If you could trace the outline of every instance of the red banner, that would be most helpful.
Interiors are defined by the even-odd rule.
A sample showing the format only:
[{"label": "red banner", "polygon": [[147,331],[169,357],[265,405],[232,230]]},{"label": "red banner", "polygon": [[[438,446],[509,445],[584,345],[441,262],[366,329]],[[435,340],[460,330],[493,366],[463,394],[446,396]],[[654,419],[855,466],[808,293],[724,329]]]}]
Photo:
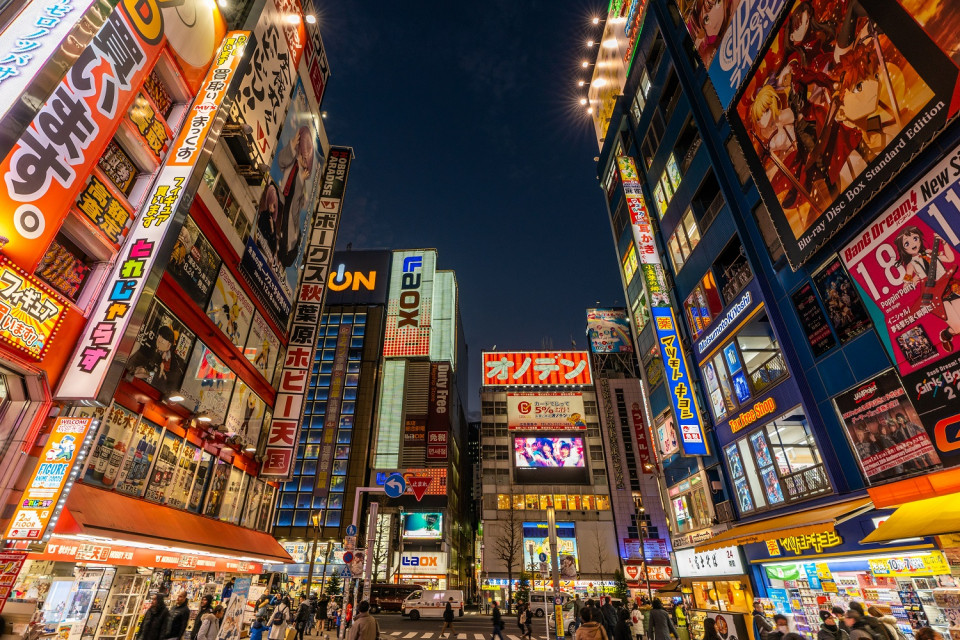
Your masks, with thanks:
[{"label": "red banner", "polygon": [[483,352],[483,385],[493,385],[512,386],[516,385],[531,386],[586,385],[592,384],[588,353],[584,351],[575,352]]},{"label": "red banner", "polygon": [[26,552],[18,551],[2,551],[0,554],[0,613],[2,611],[18,575],[27,556]]}]

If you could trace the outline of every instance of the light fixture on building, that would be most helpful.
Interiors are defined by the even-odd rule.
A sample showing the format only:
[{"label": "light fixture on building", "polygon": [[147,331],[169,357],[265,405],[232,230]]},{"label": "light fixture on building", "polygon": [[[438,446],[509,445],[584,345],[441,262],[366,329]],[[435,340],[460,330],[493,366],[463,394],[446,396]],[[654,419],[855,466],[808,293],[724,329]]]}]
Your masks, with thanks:
[{"label": "light fixture on building", "polygon": [[585,85],[585,81],[584,80],[580,80],[578,83],[578,87],[582,87]]},{"label": "light fixture on building", "polygon": [[286,17],[289,24],[297,24],[299,23],[301,19],[299,15],[295,14],[291,14]]},{"label": "light fixture on building", "polygon": [[587,47],[591,47],[596,43],[592,40],[588,40],[586,44]]},{"label": "light fixture on building", "polygon": [[585,98],[581,98],[580,100],[580,104],[582,105],[586,105],[587,103],[587,99]]},{"label": "light fixture on building", "polygon": [[307,14],[305,17],[306,22],[309,24],[316,24],[317,20],[315,15],[311,14]]},{"label": "light fixture on building", "polygon": [[197,416],[197,420],[200,422],[204,423],[208,423],[212,422],[212,419],[209,415],[203,414]]},{"label": "light fixture on building", "polygon": [[592,114],[593,112],[593,107],[588,107],[586,111],[588,114]]},{"label": "light fixture on building", "polygon": [[168,397],[167,400],[173,402],[181,402],[185,400],[185,397],[181,395],[177,394]]},{"label": "light fixture on building", "polygon": [[594,17],[592,20],[592,24],[596,25],[599,24],[600,20],[599,17]]},{"label": "light fixture on building", "polygon": [[591,65],[590,64],[588,61],[584,60],[581,64],[582,68],[587,68]]}]

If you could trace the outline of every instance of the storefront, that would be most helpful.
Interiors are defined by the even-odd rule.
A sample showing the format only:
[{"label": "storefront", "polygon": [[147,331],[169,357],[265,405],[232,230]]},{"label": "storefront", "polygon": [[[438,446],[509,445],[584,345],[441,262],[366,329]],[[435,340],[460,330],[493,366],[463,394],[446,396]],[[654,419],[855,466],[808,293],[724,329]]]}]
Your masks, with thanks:
[{"label": "storefront", "polygon": [[746,640],[750,623],[749,619],[753,598],[741,551],[738,547],[730,546],[699,552],[691,548],[676,551],[677,574],[680,580],[680,589],[687,612],[689,638],[703,638],[703,622],[708,618],[715,619],[722,638],[728,634],[720,629],[725,625],[730,635]]},{"label": "storefront", "polygon": [[890,514],[888,510],[872,510],[839,518],[836,525],[793,528],[745,545],[744,550],[768,614],[783,613],[790,619],[792,629],[809,638],[815,638],[821,623],[818,611],[836,606],[846,609],[853,600],[877,607],[883,612],[896,618],[899,629],[910,638],[920,627],[931,626],[949,640],[952,621],[960,621],[960,588],[951,574],[951,567],[945,555],[930,538],[910,538],[879,544],[862,541]]}]

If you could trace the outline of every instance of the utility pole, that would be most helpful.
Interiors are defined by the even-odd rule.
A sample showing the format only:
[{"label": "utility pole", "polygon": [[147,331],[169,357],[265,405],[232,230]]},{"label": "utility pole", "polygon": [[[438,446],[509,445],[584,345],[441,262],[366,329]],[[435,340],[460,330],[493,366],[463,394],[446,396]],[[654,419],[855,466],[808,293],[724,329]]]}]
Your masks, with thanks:
[{"label": "utility pole", "polygon": [[306,590],[308,597],[312,590],[312,583],[314,572],[315,563],[319,531],[319,514],[314,512],[311,516],[311,520],[313,529],[313,537],[308,569],[308,575],[306,585]]},{"label": "utility pole", "polygon": [[[564,636],[562,607],[560,597],[560,591],[558,557],[558,547],[556,531],[555,509],[552,505],[547,508],[547,515],[549,534],[550,555],[554,601],[554,612],[556,631],[556,637],[559,639]],[[549,639],[549,623],[547,623],[547,636]],[[544,615],[545,619],[548,620],[550,616]]]}]

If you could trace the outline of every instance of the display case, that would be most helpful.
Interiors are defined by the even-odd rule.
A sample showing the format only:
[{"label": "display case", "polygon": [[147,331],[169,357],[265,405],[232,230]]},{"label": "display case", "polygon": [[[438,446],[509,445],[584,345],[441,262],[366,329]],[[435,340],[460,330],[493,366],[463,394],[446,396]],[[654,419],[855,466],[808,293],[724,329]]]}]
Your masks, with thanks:
[{"label": "display case", "polygon": [[136,628],[144,597],[150,582],[148,577],[135,574],[118,575],[107,599],[96,635],[96,640],[125,640],[131,637]]},{"label": "display case", "polygon": [[108,598],[117,569],[113,568],[108,568],[103,570],[103,574],[95,593],[85,622],[83,628],[81,636],[82,640],[93,640],[96,630],[102,617],[104,606]]}]

